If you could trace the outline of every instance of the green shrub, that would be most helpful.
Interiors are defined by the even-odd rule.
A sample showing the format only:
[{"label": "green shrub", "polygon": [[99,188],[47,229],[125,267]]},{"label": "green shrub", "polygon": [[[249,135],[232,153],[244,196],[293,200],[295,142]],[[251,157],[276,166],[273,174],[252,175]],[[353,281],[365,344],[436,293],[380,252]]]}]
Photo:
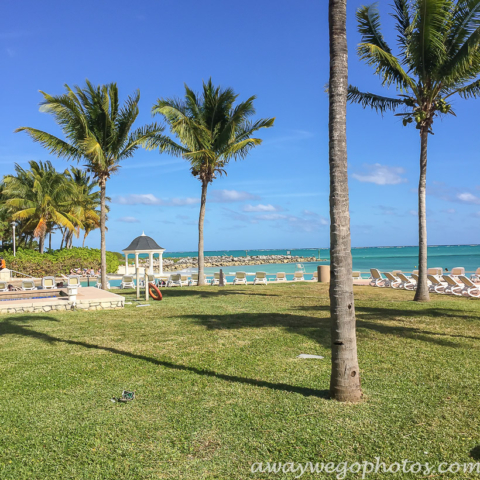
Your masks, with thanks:
[{"label": "green shrub", "polygon": [[[41,255],[38,251],[26,249],[18,249],[14,258],[12,250],[4,251],[0,254],[5,259],[7,268],[13,270],[37,277],[52,275],[68,274],[71,269],[84,268],[92,268],[96,271],[100,268],[101,258],[101,253],[99,249],[83,248],[71,248],[73,249],[53,250]],[[114,252],[106,252],[107,264],[107,272],[112,273],[116,273],[120,262]]]}]

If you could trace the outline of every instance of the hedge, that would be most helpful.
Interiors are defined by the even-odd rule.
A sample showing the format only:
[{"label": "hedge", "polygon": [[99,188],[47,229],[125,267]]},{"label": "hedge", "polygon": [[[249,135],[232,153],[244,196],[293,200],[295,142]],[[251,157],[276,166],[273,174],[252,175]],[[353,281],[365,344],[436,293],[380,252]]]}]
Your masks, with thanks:
[{"label": "hedge", "polygon": [[[36,277],[40,277],[52,275],[69,274],[71,269],[84,268],[92,268],[96,271],[100,268],[101,260],[101,253],[99,249],[83,248],[73,248],[71,249],[54,250],[41,254],[37,251],[28,249],[18,249],[14,258],[12,250],[0,252],[0,256],[4,258],[6,262],[6,268],[30,275]],[[120,262],[114,252],[106,252],[107,266],[107,272],[112,273],[116,273]]]}]

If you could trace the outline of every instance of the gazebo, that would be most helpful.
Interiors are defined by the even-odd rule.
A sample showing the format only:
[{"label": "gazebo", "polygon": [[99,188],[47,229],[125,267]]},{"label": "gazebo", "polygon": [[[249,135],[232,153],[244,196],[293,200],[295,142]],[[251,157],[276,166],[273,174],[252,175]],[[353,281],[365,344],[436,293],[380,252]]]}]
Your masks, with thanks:
[{"label": "gazebo", "polygon": [[159,274],[163,276],[163,253],[165,249],[159,246],[151,237],[147,236],[143,232],[141,236],[136,237],[127,248],[123,250],[126,262],[125,273],[128,274],[128,258],[130,254],[135,254],[135,268],[139,268],[139,254],[147,253],[149,256],[149,274],[153,274],[153,255],[158,252],[159,256]]}]

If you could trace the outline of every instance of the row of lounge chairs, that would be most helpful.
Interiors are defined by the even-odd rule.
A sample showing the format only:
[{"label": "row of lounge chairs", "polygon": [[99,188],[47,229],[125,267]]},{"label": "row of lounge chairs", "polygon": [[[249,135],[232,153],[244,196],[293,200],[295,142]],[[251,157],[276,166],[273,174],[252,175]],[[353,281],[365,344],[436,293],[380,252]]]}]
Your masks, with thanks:
[{"label": "row of lounge chairs", "polygon": [[[452,294],[458,296],[465,296],[469,297],[480,298],[480,285],[477,285],[473,282],[480,279],[480,267],[471,278],[466,277],[463,267],[453,268],[450,274],[443,274],[442,268],[432,268],[428,269],[427,278],[429,282],[429,288],[430,292],[445,294]],[[377,287],[388,287],[398,289],[415,290],[418,282],[418,271],[414,271],[410,277],[408,277],[400,271],[388,272],[383,272],[384,278],[378,269],[371,269],[371,278],[370,285]]]},{"label": "row of lounge chairs", "polygon": [[[54,276],[47,276],[42,278],[41,283],[41,289],[44,290],[56,289],[57,285],[56,280]],[[39,288],[35,285],[35,281],[32,279],[26,279],[22,281],[21,288],[20,286],[19,290],[24,291],[31,291],[36,290]],[[67,286],[81,286],[80,277],[81,276],[71,275],[66,277],[67,281]],[[2,281],[0,283],[0,292],[5,292],[9,291],[9,287],[8,282]]]},{"label": "row of lounge chairs", "polygon": [[[166,287],[181,286],[194,286],[198,284],[199,273],[193,273],[190,275],[178,273],[179,274],[171,274],[166,283]],[[253,282],[254,285],[268,285],[267,272],[256,272]],[[236,272],[232,285],[247,285],[247,272]],[[122,277],[120,288],[135,288],[134,276],[130,275],[126,275]],[[205,283],[209,283],[214,286],[220,284],[220,273],[216,272],[210,282],[204,275]],[[305,281],[304,274],[303,272],[298,271],[294,273],[293,281]],[[275,279],[278,282],[287,281],[286,272],[278,272]],[[148,275],[148,282],[156,283],[158,279],[153,275]],[[226,276],[223,272],[223,280],[224,284],[227,284]],[[317,279],[317,272],[314,272],[314,279]],[[142,278],[141,282],[141,286],[144,287],[144,282]]]}]

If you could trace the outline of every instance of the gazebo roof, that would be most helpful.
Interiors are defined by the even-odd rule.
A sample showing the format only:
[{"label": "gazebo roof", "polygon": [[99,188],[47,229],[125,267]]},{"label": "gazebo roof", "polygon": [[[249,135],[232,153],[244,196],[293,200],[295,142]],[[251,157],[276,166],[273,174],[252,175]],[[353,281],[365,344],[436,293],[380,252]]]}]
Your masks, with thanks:
[{"label": "gazebo roof", "polygon": [[135,238],[127,248],[123,250],[123,252],[127,251],[129,252],[138,251],[142,251],[165,250],[161,247],[151,237],[147,236],[142,232],[142,235]]}]

